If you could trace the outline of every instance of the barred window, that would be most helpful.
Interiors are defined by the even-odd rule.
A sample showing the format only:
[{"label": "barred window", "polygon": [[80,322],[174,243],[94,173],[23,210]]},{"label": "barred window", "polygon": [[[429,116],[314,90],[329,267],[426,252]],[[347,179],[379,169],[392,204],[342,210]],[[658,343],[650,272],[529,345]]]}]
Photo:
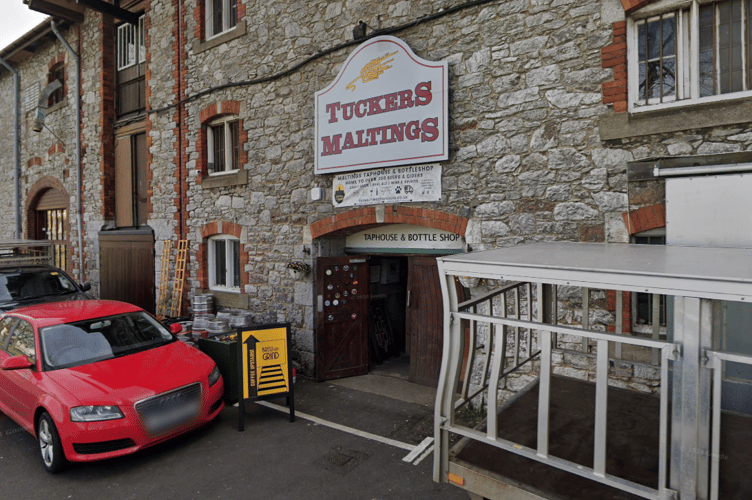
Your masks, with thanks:
[{"label": "barred window", "polygon": [[752,12],[752,0],[726,0],[714,2],[704,2],[693,0],[689,7],[662,13],[658,15],[630,21],[629,57],[630,101],[632,108],[671,103],[714,100],[739,96],[752,91],[752,76],[750,70],[752,59],[752,24],[750,16]]},{"label": "barred window", "polygon": [[144,14],[139,19],[137,27],[129,23],[124,23],[118,27],[117,38],[117,67],[118,71],[128,68],[138,63],[144,63],[146,59]]}]

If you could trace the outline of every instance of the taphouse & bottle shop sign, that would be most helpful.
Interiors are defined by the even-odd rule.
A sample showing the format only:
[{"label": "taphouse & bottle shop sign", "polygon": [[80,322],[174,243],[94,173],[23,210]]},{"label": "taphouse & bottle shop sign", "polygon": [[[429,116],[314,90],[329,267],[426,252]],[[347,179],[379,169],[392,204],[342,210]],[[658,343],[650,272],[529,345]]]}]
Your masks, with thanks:
[{"label": "taphouse & bottle shop sign", "polygon": [[403,40],[389,36],[380,36],[367,41],[361,45],[349,56],[333,83],[316,94],[315,105],[316,123],[315,174],[324,174],[404,165],[429,163],[448,159],[448,61],[432,62],[417,57]]}]

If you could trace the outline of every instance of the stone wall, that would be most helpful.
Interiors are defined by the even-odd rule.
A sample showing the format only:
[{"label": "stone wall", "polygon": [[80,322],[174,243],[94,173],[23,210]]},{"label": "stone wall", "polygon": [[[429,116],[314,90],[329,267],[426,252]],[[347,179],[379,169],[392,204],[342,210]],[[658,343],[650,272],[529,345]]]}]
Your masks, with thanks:
[{"label": "stone wall", "polygon": [[[352,42],[352,29],[360,19],[404,40],[423,59],[449,61],[450,156],[443,166],[442,198],[439,202],[410,204],[469,219],[464,236],[470,251],[544,240],[627,242],[630,234],[624,213],[664,201],[660,182],[627,183],[627,162],[662,155],[689,155],[752,149],[751,123],[603,140],[598,126],[615,112],[605,90],[619,87],[624,79],[610,59],[623,42],[624,9],[617,0],[529,0],[489,1],[466,8],[460,0],[267,2],[260,0],[238,0],[241,19],[236,29],[213,40],[202,39],[202,0],[148,0],[147,5],[147,141],[151,180],[148,225],[155,230],[157,260],[161,258],[161,240],[184,238],[190,240],[187,298],[204,290],[206,273],[204,228],[220,221],[243,227],[244,275],[241,303],[260,321],[291,321],[302,368],[313,371],[313,280],[293,281],[285,271],[286,262],[342,253],[342,238],[312,238],[310,225],[344,211],[331,206],[331,176],[314,176],[314,93],[328,85],[358,43]],[[82,35],[84,208],[83,220],[86,278],[99,284],[97,231],[111,223],[107,112],[107,76],[102,74],[103,52],[109,49],[102,16],[87,9],[84,23],[64,33],[75,48],[79,29]],[[39,157],[23,170],[24,205],[31,187],[46,175],[59,179],[71,198],[71,241],[76,244],[71,87],[67,106],[51,114],[47,122],[63,143],[49,156],[54,140],[49,132],[29,133],[29,115],[25,116],[22,164]],[[244,134],[242,175],[225,182],[206,181],[201,112],[224,102],[237,103]],[[49,60],[65,51],[52,42],[22,64],[23,82],[44,79]],[[1,122],[0,159],[4,179],[10,180],[12,152],[10,121]],[[0,97],[3,109],[10,109],[12,80],[6,70],[0,74]],[[12,220],[12,182],[1,184],[3,220]],[[313,203],[308,196],[312,187],[324,187],[325,199]],[[0,234],[9,235],[12,226],[7,223]],[[611,314],[606,305],[596,314]]]},{"label": "stone wall", "polygon": [[[245,0],[244,34],[209,48],[194,39],[201,30],[196,15],[186,15],[185,32],[190,35],[181,49],[186,97],[231,82],[247,82],[187,100],[186,107],[187,227],[193,250],[190,266],[191,290],[199,290],[201,226],[218,220],[248,227],[248,284],[249,308],[256,313],[273,312],[277,319],[292,320],[306,369],[312,369],[313,306],[310,284],[294,283],[285,273],[285,264],[292,259],[312,261],[317,249],[307,234],[309,224],[338,212],[331,206],[330,177],[313,175],[313,94],[330,83],[356,44],[325,54],[283,76],[274,77],[299,62],[337,44],[352,41],[352,28],[358,19],[382,28],[405,27],[391,34],[404,39],[421,58],[450,61],[450,158],[444,169],[442,201],[419,205],[472,219],[465,237],[473,250],[545,239],[604,241],[607,214],[626,211],[625,163],[618,164],[598,139],[597,118],[610,110],[602,101],[601,83],[613,78],[612,70],[601,68],[601,49],[612,41],[613,27],[600,21],[600,2],[491,1],[414,25],[415,20],[461,4],[457,2],[401,1],[386,5],[380,2],[266,2]],[[230,100],[241,102],[243,127],[247,133],[248,184],[207,188],[202,185],[199,115],[208,105]],[[150,33],[165,33],[160,45],[151,44],[151,108],[159,108],[175,102],[172,66],[158,64],[176,59],[171,42],[172,3],[152,2]],[[150,115],[154,179],[168,179],[174,171],[174,108]],[[174,235],[173,215],[157,207],[173,207],[175,193],[170,182],[154,186],[150,224],[157,229],[157,241]],[[309,202],[308,193],[312,187],[323,187],[328,194],[322,202]],[[186,14],[199,12],[199,3],[188,0],[184,4]],[[251,82],[263,77],[273,77],[262,83]]]}]

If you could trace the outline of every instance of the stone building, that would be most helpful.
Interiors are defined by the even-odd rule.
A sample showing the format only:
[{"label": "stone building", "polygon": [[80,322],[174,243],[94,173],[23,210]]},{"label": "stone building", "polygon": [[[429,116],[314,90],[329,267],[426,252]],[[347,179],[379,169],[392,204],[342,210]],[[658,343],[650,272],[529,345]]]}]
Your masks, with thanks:
[{"label": "stone building", "polygon": [[[31,1],[31,8],[53,15],[61,35],[81,57],[80,84],[76,82],[74,58],[45,22],[0,54],[20,75],[21,115],[20,200],[23,237],[51,236],[35,219],[51,210],[67,211],[59,240],[67,260],[61,263],[79,279],[91,281],[100,297],[128,299],[155,311],[165,241],[189,241],[182,312],[194,294],[212,293],[221,309],[250,311],[256,323],[291,322],[297,365],[320,379],[365,373],[385,356],[408,354],[411,380],[435,384],[441,342],[440,295],[433,256],[546,240],[665,243],[667,198],[664,177],[656,166],[745,165],[751,145],[749,36],[706,43],[696,33],[749,17],[749,2],[732,3],[741,16],[729,15],[730,1],[664,0],[495,0],[475,1],[449,0],[264,2],[260,0],[121,0],[119,6],[93,0],[86,7],[71,0]],[[436,130],[448,139],[446,151],[435,162],[389,161],[325,173],[317,170],[325,140],[317,134],[317,93],[334,83],[347,61],[377,36],[393,37],[411,50],[419,61],[447,65],[446,118]],[[400,167],[431,164],[439,182],[427,198],[378,195],[339,202],[337,190],[348,174],[381,169],[385,187],[399,187],[387,177]],[[624,304],[625,332],[665,336],[665,301],[654,316],[653,298],[636,293]],[[2,236],[13,236],[13,129],[10,119],[0,124],[4,199]],[[651,391],[655,374],[640,356],[616,367],[621,384]],[[61,98],[48,104],[44,129],[32,132],[37,92],[62,74]],[[600,307],[589,310],[590,323],[613,329],[615,304],[606,292],[593,291]],[[5,67],[0,74],[0,102],[8,117],[13,109],[14,79]],[[560,371],[587,378],[589,360],[562,354]],[[563,293],[560,322],[580,323],[581,303]],[[309,264],[313,272],[296,279],[286,268],[292,260]],[[80,166],[76,157],[76,95],[80,95]],[[358,154],[379,156],[380,143]],[[727,48],[742,44],[741,57]]]}]

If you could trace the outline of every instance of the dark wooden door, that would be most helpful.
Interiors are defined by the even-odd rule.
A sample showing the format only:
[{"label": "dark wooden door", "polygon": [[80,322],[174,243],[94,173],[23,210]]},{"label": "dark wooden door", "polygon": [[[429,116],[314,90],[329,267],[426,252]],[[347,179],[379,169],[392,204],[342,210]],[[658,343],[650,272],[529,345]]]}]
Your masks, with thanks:
[{"label": "dark wooden door", "polygon": [[436,387],[438,383],[443,347],[443,308],[438,269],[435,256],[430,257],[409,257],[407,320],[407,333],[410,344],[410,370],[409,381],[419,384]]},{"label": "dark wooden door", "polygon": [[319,381],[366,374],[369,369],[369,351],[368,347],[369,331],[369,267],[365,257],[359,256],[318,258],[316,264],[316,353],[317,377]]},{"label": "dark wooden door", "polygon": [[154,237],[151,230],[104,231],[99,234],[100,254],[100,298],[105,299],[112,299],[131,303],[153,313],[155,312],[155,268]]}]

